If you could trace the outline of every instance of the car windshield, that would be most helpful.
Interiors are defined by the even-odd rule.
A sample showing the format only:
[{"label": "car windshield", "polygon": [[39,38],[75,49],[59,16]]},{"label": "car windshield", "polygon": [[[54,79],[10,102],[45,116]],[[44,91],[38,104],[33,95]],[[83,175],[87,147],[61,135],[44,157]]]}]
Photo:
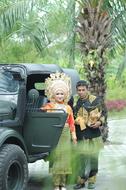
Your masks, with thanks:
[{"label": "car windshield", "polygon": [[0,94],[16,94],[18,92],[19,86],[19,81],[14,79],[13,74],[11,72],[2,70],[0,73]]}]

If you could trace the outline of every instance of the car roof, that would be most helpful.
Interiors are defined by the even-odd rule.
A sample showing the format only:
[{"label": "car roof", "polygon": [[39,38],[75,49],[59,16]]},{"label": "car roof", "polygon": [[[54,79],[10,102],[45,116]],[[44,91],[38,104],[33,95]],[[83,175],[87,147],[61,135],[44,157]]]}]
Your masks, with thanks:
[{"label": "car roof", "polygon": [[35,74],[40,73],[53,73],[57,71],[59,72],[63,72],[62,68],[57,65],[53,64],[40,64],[42,63],[38,64],[39,63],[35,64],[34,62],[34,64],[28,63],[22,63],[21,65],[25,66],[25,67],[27,71],[27,75],[29,75],[33,73]]},{"label": "car roof", "polygon": [[68,68],[63,68],[58,65],[54,64],[44,64],[38,63],[40,64],[36,63],[20,63],[18,64],[0,64],[0,66],[6,66],[4,65],[11,67],[11,66],[15,67],[15,66],[19,68],[17,69],[19,69],[21,65],[23,69],[24,67],[27,76],[33,74],[48,74],[58,72],[63,72],[67,74],[71,79],[72,85],[72,94],[76,94],[76,84],[80,79],[78,72],[74,69]]}]

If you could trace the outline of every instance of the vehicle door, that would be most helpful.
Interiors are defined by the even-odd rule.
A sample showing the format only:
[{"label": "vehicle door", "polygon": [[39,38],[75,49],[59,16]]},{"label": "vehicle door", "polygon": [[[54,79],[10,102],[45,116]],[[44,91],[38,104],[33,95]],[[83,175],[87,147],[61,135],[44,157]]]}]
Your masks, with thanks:
[{"label": "vehicle door", "polygon": [[54,112],[43,112],[39,110],[41,109],[34,109],[34,112],[33,110],[26,113],[24,128],[24,131],[23,131],[26,144],[30,155],[49,152],[56,146],[58,142],[67,117],[67,114],[63,112],[62,113]]}]

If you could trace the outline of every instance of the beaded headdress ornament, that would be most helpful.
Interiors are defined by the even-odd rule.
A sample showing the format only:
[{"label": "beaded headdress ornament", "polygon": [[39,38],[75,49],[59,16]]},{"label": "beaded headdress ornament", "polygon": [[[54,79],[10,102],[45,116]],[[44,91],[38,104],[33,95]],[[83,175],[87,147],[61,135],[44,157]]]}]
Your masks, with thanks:
[{"label": "beaded headdress ornament", "polygon": [[69,75],[68,77],[65,73],[61,73],[57,72],[56,73],[50,74],[50,78],[49,76],[45,81],[46,88],[45,93],[50,101],[55,101],[54,99],[54,95],[55,95],[57,91],[61,90],[64,94],[65,98],[64,96],[64,103],[67,103],[70,97],[71,93],[71,81]]}]

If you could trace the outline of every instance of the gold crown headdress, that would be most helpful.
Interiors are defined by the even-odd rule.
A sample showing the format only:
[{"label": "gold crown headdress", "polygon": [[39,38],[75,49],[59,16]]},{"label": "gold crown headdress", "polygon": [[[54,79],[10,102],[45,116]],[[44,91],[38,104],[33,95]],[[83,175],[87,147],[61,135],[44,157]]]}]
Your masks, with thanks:
[{"label": "gold crown headdress", "polygon": [[64,101],[65,103],[68,102],[69,99],[71,94],[71,81],[69,75],[68,77],[65,73],[61,73],[57,72],[56,73],[50,74],[50,78],[49,76],[45,81],[46,88],[45,93],[50,101],[54,101],[54,96],[58,90],[62,90],[65,96],[65,100]]}]

